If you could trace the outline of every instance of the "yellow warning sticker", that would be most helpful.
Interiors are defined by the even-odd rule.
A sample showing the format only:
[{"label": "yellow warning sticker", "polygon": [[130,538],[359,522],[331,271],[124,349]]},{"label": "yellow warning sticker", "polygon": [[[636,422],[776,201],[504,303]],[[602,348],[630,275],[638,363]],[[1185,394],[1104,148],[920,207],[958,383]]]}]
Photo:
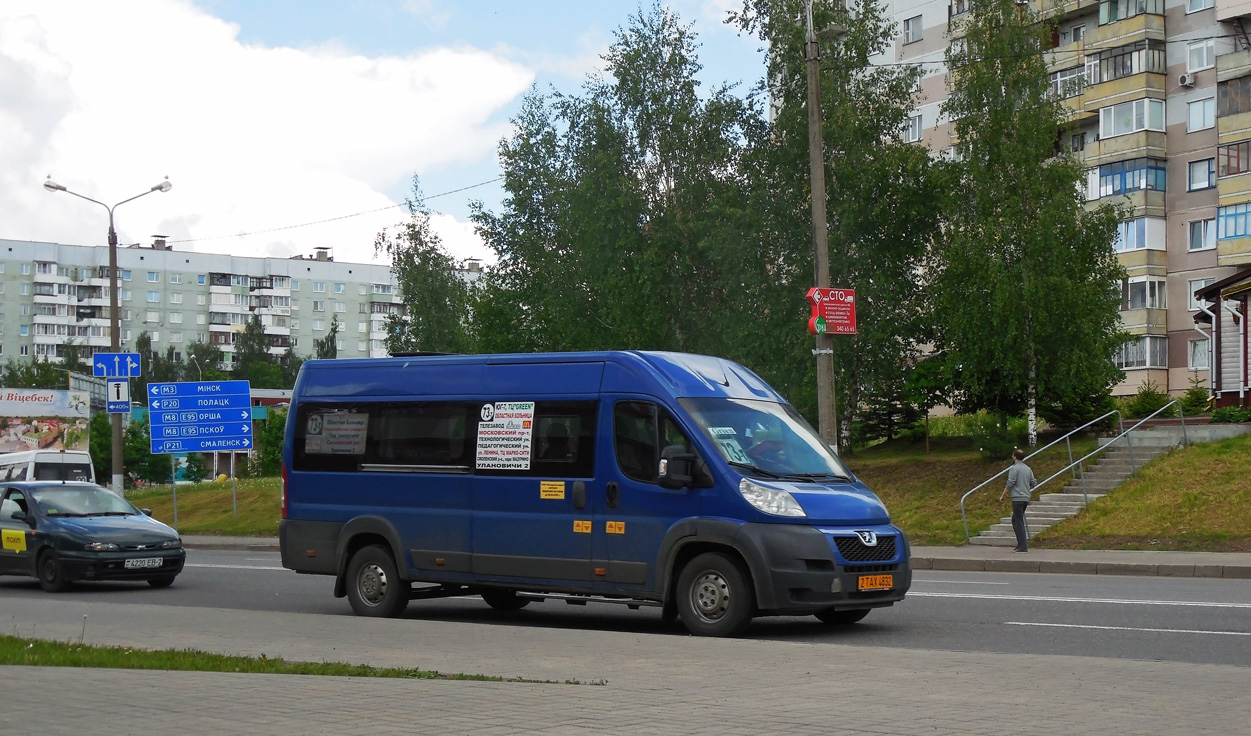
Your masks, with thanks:
[{"label": "yellow warning sticker", "polygon": [[606,533],[611,534],[625,534],[625,522],[621,521],[606,521]]},{"label": "yellow warning sticker", "polygon": [[592,520],[574,520],[573,525],[573,531],[576,533],[592,533]]},{"label": "yellow warning sticker", "polygon": [[17,552],[22,552],[26,550],[26,536],[25,532],[18,530],[3,530],[0,534],[2,534],[2,542],[0,542],[0,548],[10,551]]},{"label": "yellow warning sticker", "polygon": [[565,498],[565,482],[561,481],[540,481],[540,495],[541,499],[552,499],[559,500]]}]

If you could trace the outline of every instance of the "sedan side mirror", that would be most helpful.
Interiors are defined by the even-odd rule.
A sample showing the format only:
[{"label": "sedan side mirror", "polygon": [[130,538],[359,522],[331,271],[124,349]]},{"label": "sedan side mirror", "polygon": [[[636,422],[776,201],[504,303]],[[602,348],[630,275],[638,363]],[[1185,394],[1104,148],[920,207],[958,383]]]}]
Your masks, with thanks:
[{"label": "sedan side mirror", "polygon": [[152,516],[152,512],[150,508],[141,508],[140,511],[146,516]]}]

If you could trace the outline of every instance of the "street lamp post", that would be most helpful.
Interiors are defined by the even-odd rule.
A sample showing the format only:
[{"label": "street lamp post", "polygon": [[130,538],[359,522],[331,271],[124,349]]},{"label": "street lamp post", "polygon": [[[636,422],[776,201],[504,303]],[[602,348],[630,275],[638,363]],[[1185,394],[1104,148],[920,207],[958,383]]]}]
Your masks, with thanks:
[{"label": "street lamp post", "polygon": [[188,356],[196,366],[199,375],[199,379],[202,383],[203,380],[202,375],[202,369],[197,359],[193,356]]},{"label": "street lamp post", "polygon": [[[114,225],[114,210],[122,204],[154,192],[167,192],[173,187],[168,178],[144,192],[110,206],[104,203],[69,190],[64,186],[53,182],[50,178],[43,183],[44,188],[51,192],[64,192],[105,207],[109,215],[108,244],[109,249],[110,293],[110,316],[111,350],[115,353],[120,352],[120,331],[119,286],[117,259],[117,237]],[[122,419],[121,414],[115,413],[111,414],[112,427],[112,489],[119,494],[124,493],[123,474]]]}]

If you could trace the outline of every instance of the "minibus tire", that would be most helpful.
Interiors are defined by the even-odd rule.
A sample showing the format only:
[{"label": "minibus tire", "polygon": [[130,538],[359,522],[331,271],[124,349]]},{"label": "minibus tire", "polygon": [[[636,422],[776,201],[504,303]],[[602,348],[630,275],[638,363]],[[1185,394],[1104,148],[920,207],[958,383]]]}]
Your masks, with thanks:
[{"label": "minibus tire", "polygon": [[531,603],[531,599],[518,596],[515,590],[508,589],[486,588],[479,593],[482,598],[493,609],[501,611],[514,611],[519,610]]},{"label": "minibus tire", "polygon": [[684,567],[678,581],[677,592],[677,605],[680,618],[690,633],[698,636],[733,637],[742,634],[750,625],[754,611],[754,592],[749,576],[735,560],[720,552],[707,552],[697,556]]},{"label": "minibus tire", "polygon": [[358,550],[352,555],[347,568],[346,591],[351,607],[357,615],[369,617],[399,617],[404,611],[408,603],[409,584],[399,578],[397,567],[388,549],[378,545],[369,545]]},{"label": "minibus tire", "polygon": [[836,625],[850,625],[858,622],[867,616],[871,609],[836,610],[832,609],[827,609],[814,614],[818,619],[827,624]]}]

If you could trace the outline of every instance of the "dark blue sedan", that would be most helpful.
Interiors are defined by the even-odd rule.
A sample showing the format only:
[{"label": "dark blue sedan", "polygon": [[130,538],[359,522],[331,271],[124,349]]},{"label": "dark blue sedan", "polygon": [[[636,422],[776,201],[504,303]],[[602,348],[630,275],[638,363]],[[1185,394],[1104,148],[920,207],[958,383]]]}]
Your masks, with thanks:
[{"label": "dark blue sedan", "polygon": [[0,484],[0,575],[36,576],[45,591],[62,592],[74,581],[111,580],[145,581],[156,588],[168,587],[182,570],[186,556],[178,533],[107,489],[93,483],[49,481]]}]

